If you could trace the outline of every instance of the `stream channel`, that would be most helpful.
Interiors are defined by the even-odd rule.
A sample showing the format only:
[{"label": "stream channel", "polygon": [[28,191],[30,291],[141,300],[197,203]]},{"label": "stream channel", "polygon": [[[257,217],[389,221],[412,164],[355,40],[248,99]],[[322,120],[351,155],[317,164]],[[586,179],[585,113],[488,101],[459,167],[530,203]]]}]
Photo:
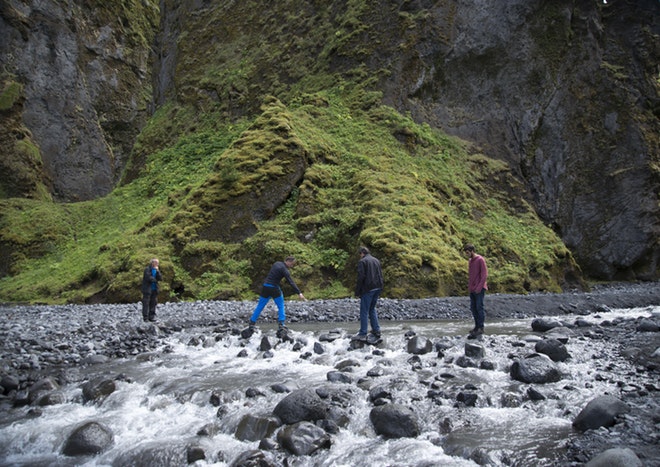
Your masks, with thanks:
[{"label": "stream channel", "polygon": [[[380,345],[351,349],[350,339],[356,323],[295,323],[291,326],[293,341],[279,341],[273,323],[264,323],[249,340],[233,333],[215,336],[207,329],[187,329],[169,336],[162,350],[78,368],[80,382],[101,376],[116,381],[116,390],[102,401],[84,402],[80,383],[63,386],[64,403],[41,407],[38,416],[31,416],[32,406],[3,408],[0,417],[0,466],[140,465],[185,465],[185,446],[197,446],[205,455],[193,465],[233,465],[242,453],[259,448],[260,440],[239,439],[235,433],[246,415],[271,417],[275,406],[291,391],[301,388],[338,387],[345,392],[342,409],[348,420],[330,435],[331,444],[310,455],[297,456],[280,449],[269,453],[273,465],[306,466],[472,466],[485,463],[491,465],[556,465],[570,439],[581,435],[572,428],[572,420],[591,399],[602,394],[619,395],[627,377],[636,373],[629,363],[616,355],[606,342],[581,338],[570,338],[566,346],[572,358],[557,364],[563,376],[559,382],[532,385],[516,381],[508,373],[513,359],[533,353],[538,335],[531,330],[531,319],[488,321],[487,334],[479,340],[466,340],[469,320],[382,321],[383,341]],[[369,400],[369,387],[385,384],[395,402],[412,408],[419,422],[419,435],[413,438],[386,439],[376,434],[369,415],[375,404]],[[74,428],[88,421],[97,421],[110,429],[114,438],[111,447],[94,456],[73,457],[62,454],[63,445]],[[483,346],[487,365],[458,365],[468,341]],[[433,351],[418,355],[409,354],[406,343],[412,332],[433,342]],[[640,315],[640,309],[617,309],[603,317],[593,315],[585,318],[595,325],[604,319]],[[348,382],[328,382],[328,374],[343,366]],[[461,402],[460,394],[478,394],[472,406]],[[531,386],[545,397],[534,401],[527,395]],[[262,340],[266,336],[274,348],[265,353]],[[658,313],[660,307],[647,307],[642,314]],[[620,376],[618,380],[602,376],[603,372]],[[562,320],[573,322],[578,316],[566,315]],[[211,403],[214,394],[221,402]],[[326,338],[334,330],[333,341]]]}]

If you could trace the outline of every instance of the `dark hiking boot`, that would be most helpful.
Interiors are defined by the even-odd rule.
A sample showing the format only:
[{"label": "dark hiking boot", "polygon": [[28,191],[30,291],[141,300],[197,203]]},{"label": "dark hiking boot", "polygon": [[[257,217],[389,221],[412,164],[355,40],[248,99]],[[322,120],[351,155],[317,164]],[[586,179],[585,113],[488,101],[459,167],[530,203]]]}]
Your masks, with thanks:
[{"label": "dark hiking boot", "polygon": [[367,335],[358,333],[351,337],[352,342],[353,341],[366,342],[367,340]]},{"label": "dark hiking boot", "polygon": [[279,322],[278,327],[276,334],[277,337],[283,340],[290,340],[289,332],[290,332],[288,328],[285,326],[284,322]]}]

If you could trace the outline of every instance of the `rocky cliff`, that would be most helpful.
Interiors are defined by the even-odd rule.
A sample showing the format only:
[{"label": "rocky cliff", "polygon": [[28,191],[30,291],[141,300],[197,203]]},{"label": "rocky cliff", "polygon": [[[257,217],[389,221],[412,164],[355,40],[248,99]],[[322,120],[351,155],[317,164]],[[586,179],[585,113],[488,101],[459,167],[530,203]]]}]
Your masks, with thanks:
[{"label": "rocky cliff", "polygon": [[415,118],[477,143],[489,154],[508,161],[529,188],[538,214],[557,231],[587,274],[604,279],[658,278],[660,223],[658,199],[660,150],[660,103],[658,99],[660,44],[660,4],[656,1],[519,1],[493,2],[487,0],[466,2],[406,2],[407,10],[427,7],[425,16],[403,39],[415,44],[409,53],[397,56],[392,74],[382,81],[387,100],[402,111],[409,110]]},{"label": "rocky cliff", "polygon": [[[3,91],[3,102],[0,117],[3,129],[0,133],[1,166],[5,175],[0,182],[0,192],[5,197],[42,197],[47,193],[58,201],[89,200],[108,194],[117,183],[140,130],[150,115],[152,62],[151,48],[159,17],[158,4],[150,1],[94,2],[23,1],[11,0],[0,4],[0,75]],[[11,95],[6,92],[12,88],[19,90]]]},{"label": "rocky cliff", "polygon": [[[658,65],[660,57],[660,4],[654,0],[625,1],[461,0],[406,0],[365,2],[284,0],[280,2],[184,0],[102,2],[9,0],[0,4],[0,59],[2,84],[0,146],[3,175],[0,188],[2,198],[25,197],[69,201],[93,199],[109,194],[124,173],[124,184],[139,178],[151,152],[174,143],[181,134],[166,122],[159,137],[137,138],[154,110],[176,103],[194,110],[186,131],[194,132],[200,115],[219,116],[228,122],[258,115],[265,96],[274,96],[286,104],[299,101],[304,94],[358,82],[381,101],[420,122],[467,140],[472,150],[506,162],[525,189],[527,198],[543,221],[559,235],[588,275],[598,279],[657,280],[660,255],[660,119]],[[406,128],[395,131],[396,138],[413,152],[420,140]]]},{"label": "rocky cliff", "polygon": [[[158,75],[172,78],[161,82],[160,96],[176,93],[179,100],[219,100],[230,114],[249,112],[264,90],[281,96],[310,74],[341,73],[376,80],[375,88],[383,91],[383,101],[415,118],[472,142],[489,156],[506,160],[529,189],[530,198],[540,217],[559,234],[588,275],[602,279],[657,279],[660,259],[660,209],[658,199],[660,183],[660,111],[658,67],[660,56],[660,4],[654,0],[629,1],[515,0],[503,2],[471,1],[401,0],[393,2],[366,2],[362,5],[340,2],[279,2],[277,7],[269,5],[267,16],[255,1],[214,5],[210,2],[161,2],[164,24],[161,37],[168,61],[161,61]],[[241,79],[218,81],[199,78],[200,60],[193,50],[207,43],[218,64],[236,70],[240,62],[228,51],[242,52]],[[174,43],[185,29],[185,40],[177,42],[181,56],[174,59]],[[259,49],[258,57],[250,57],[249,48]]]}]

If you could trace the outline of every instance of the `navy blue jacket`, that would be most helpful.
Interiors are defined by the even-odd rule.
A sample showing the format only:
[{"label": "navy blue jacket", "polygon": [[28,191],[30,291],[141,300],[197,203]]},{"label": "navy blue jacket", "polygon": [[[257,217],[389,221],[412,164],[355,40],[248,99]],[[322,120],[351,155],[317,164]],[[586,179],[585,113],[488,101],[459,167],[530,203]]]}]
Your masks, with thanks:
[{"label": "navy blue jacket", "polygon": [[155,278],[152,272],[152,268],[150,264],[144,271],[141,289],[143,294],[151,293],[152,289],[152,284],[155,284],[155,289],[157,292],[159,288],[158,285],[158,281],[163,280],[159,269],[156,273]]}]

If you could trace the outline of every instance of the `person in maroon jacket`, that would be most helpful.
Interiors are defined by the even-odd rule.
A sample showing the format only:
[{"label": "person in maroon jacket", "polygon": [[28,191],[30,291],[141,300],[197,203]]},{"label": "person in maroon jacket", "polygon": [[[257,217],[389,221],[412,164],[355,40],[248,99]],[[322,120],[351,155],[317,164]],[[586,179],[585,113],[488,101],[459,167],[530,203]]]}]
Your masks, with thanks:
[{"label": "person in maroon jacket", "polygon": [[475,338],[484,333],[485,314],[484,305],[484,299],[487,288],[487,282],[488,272],[485,260],[482,256],[476,253],[474,245],[468,243],[463,250],[469,260],[468,273],[469,278],[468,285],[470,300],[470,309],[474,318],[475,326],[469,333],[468,338]]}]

